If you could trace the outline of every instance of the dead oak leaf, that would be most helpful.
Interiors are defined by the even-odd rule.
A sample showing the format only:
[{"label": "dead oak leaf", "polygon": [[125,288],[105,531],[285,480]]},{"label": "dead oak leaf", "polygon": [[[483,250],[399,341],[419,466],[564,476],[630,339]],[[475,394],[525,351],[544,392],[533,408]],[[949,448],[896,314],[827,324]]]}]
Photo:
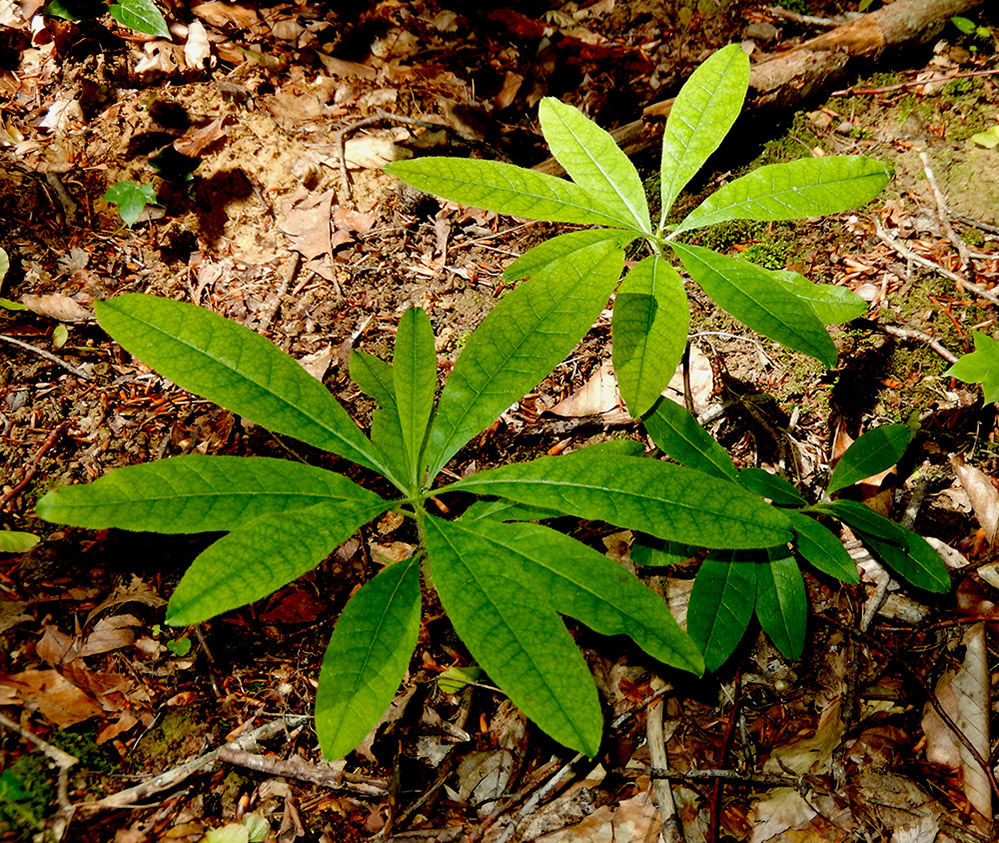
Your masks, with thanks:
[{"label": "dead oak leaf", "polygon": [[94,717],[100,716],[103,712],[100,705],[56,670],[31,670],[8,676],[0,674],[0,688],[13,693],[15,699],[37,710],[52,723],[61,728],[66,728]]},{"label": "dead oak leaf", "polygon": [[331,249],[330,223],[334,190],[328,190],[321,194],[310,194],[303,190],[300,190],[282,202],[282,218],[277,225],[289,238],[289,247],[302,254],[305,259],[309,260],[328,253]]}]

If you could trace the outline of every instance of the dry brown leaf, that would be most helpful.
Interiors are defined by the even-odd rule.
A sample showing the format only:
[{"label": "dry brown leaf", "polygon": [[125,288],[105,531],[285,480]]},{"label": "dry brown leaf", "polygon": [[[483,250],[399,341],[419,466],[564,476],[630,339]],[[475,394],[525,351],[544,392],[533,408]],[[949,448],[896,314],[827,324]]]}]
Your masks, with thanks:
[{"label": "dry brown leaf", "polygon": [[[691,344],[689,358],[689,375],[692,401],[696,415],[703,412],[709,404],[713,390],[713,372],[710,360],[696,345]],[[683,407],[684,403],[684,391],[683,368],[681,361],[663,394]]]},{"label": "dry brown leaf", "polygon": [[411,158],[414,153],[396,144],[409,135],[403,126],[393,129],[375,130],[365,135],[347,140],[344,145],[344,154],[346,166],[350,169],[375,169],[380,170],[393,161]]},{"label": "dry brown leaf", "polygon": [[842,740],[844,727],[841,717],[841,700],[837,698],[825,706],[820,714],[815,734],[774,749],[764,767],[765,773],[778,774],[789,772],[799,775],[826,770],[831,759],[833,752]]},{"label": "dry brown leaf", "polygon": [[962,486],[967,493],[977,518],[990,545],[994,542],[999,516],[999,493],[989,477],[980,470],[965,463],[962,455],[955,455],[951,460],[951,464]]},{"label": "dry brown leaf", "polygon": [[223,125],[225,117],[215,120],[191,134],[177,139],[173,142],[173,146],[176,151],[186,156],[194,158],[198,157],[210,146],[220,139],[226,137],[226,131]]},{"label": "dry brown leaf", "polygon": [[319,58],[323,65],[326,72],[333,76],[344,78],[350,78],[354,77],[373,80],[377,77],[377,71],[366,65],[333,57],[319,52]]},{"label": "dry brown leaf", "polygon": [[394,563],[402,561],[411,557],[415,551],[415,546],[405,542],[398,541],[387,543],[371,543],[369,546],[371,553],[380,561],[384,563]]},{"label": "dry brown leaf", "polygon": [[22,296],[22,303],[33,313],[60,321],[73,323],[91,321],[95,318],[89,310],[73,299],[61,294],[36,295],[26,294]]},{"label": "dry brown leaf", "polygon": [[[961,666],[956,673],[945,674],[937,684],[936,695],[940,704],[982,757],[987,759],[990,754],[989,725],[989,678],[985,623],[976,623],[968,629],[962,639],[966,651]],[[927,759],[961,771],[964,791],[971,805],[990,822],[992,817],[992,798],[987,776],[966,746],[958,740],[933,708],[927,703],[922,723],[926,742]]]},{"label": "dry brown leaf", "polygon": [[282,203],[283,216],[278,225],[281,230],[289,236],[291,248],[299,252],[308,260],[327,253],[331,250],[330,224],[333,194],[332,188],[319,195],[309,194],[303,189],[298,191]]},{"label": "dry brown leaf", "polygon": [[548,412],[564,418],[576,418],[607,413],[621,408],[622,403],[612,365],[609,361],[605,361],[581,388],[557,403]]},{"label": "dry brown leaf", "polygon": [[749,818],[752,823],[749,839],[750,843],[762,843],[788,830],[803,828],[818,814],[797,791],[786,786],[771,791],[768,798],[755,802],[749,812]]},{"label": "dry brown leaf", "polygon": [[179,71],[183,64],[184,60],[183,48],[179,45],[160,39],[143,44],[144,57],[135,65],[135,74],[141,77],[163,75],[171,78]]},{"label": "dry brown leaf", "polygon": [[198,4],[191,9],[192,13],[206,23],[219,28],[225,28],[230,25],[237,29],[246,29],[258,23],[259,19],[257,12],[253,7],[223,2],[219,0],[209,0],[209,2]]},{"label": "dry brown leaf", "polygon": [[496,803],[504,793],[513,771],[514,761],[513,755],[506,749],[498,749],[471,753],[463,757],[458,767],[458,793],[461,798],[475,807],[482,817],[494,812]]},{"label": "dry brown leaf", "polygon": [[55,670],[31,670],[8,676],[0,675],[0,687],[13,692],[14,697],[33,708],[37,708],[50,722],[59,727],[66,728],[103,713],[101,707],[80,689]]},{"label": "dry brown leaf", "polygon": [[334,248],[356,240],[357,236],[367,234],[374,226],[377,221],[377,216],[373,214],[354,211],[347,208],[337,207],[332,214],[333,232],[331,242]]},{"label": "dry brown leaf", "polygon": [[83,658],[131,646],[134,642],[136,637],[132,628],[142,625],[140,620],[133,615],[123,614],[101,619],[95,626],[92,632],[85,637],[79,651],[79,657]]},{"label": "dry brown leaf", "polygon": [[662,824],[659,812],[651,797],[650,792],[646,790],[634,797],[598,808],[582,820],[557,831],[534,838],[534,843],[623,843],[652,843],[657,840]]}]

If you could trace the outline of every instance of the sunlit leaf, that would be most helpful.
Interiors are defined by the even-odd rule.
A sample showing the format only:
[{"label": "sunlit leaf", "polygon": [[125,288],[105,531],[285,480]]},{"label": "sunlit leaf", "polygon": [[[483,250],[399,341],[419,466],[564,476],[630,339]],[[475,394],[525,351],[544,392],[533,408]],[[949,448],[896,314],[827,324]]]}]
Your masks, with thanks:
[{"label": "sunlit leaf", "polygon": [[408,477],[414,484],[420,481],[422,454],[432,412],[434,395],[436,388],[436,357],[433,329],[423,309],[410,308],[403,314],[398,327],[392,368],[394,391],[401,434],[409,466]]},{"label": "sunlit leaf", "polygon": [[713,671],[721,667],[738,646],[753,616],[756,592],[756,556],[751,554],[747,556],[735,553],[712,554],[705,558],[698,571],[690,597],[687,618],[688,632],[702,650],[707,669]]},{"label": "sunlit leaf", "polygon": [[986,402],[999,402],[999,342],[980,331],[972,331],[975,351],[964,355],[942,374],[953,377],[968,383],[979,383],[983,385],[984,398]]},{"label": "sunlit leaf", "polygon": [[785,480],[762,469],[752,467],[741,470],[738,474],[739,482],[752,492],[769,499],[776,505],[795,507],[804,506],[807,502],[795,488]]},{"label": "sunlit leaf", "polygon": [[120,4],[111,4],[109,11],[110,15],[116,22],[137,32],[171,40],[170,32],[162,15],[155,5],[149,0],[121,0]]},{"label": "sunlit leaf", "polygon": [[628,227],[647,233],[652,231],[647,201],[641,179],[634,165],[616,144],[611,135],[575,108],[551,97],[546,97],[540,102],[539,115],[543,135],[553,154],[576,184],[583,188],[603,207]]},{"label": "sunlit leaf", "polygon": [[385,568],[351,597],[338,618],[323,660],[316,700],[316,729],[324,756],[328,759],[340,758],[362,741],[390,704],[405,674],[418,640],[421,614],[419,562],[417,556]]},{"label": "sunlit leaf", "polygon": [[850,445],[840,458],[831,476],[827,489],[828,495],[868,477],[877,474],[894,465],[900,460],[912,439],[913,432],[908,425],[885,425],[866,432]]},{"label": "sunlit leaf", "polygon": [[649,435],[657,446],[666,454],[682,464],[722,479],[737,481],[739,473],[727,452],[697,421],[687,410],[664,396],[655,406],[652,411],[643,421]]},{"label": "sunlit leaf", "polygon": [[759,551],[761,558],[756,569],[756,600],[755,611],[762,627],[774,644],[787,659],[794,661],[800,658],[804,647],[807,615],[807,598],[804,582],[796,561],[786,548]]},{"label": "sunlit leaf", "polygon": [[571,262],[580,251],[594,245],[608,241],[612,241],[622,248],[638,235],[633,232],[626,232],[619,229],[586,229],[561,234],[544,241],[523,254],[506,267],[503,276],[505,280],[520,280],[531,276],[567,259]]}]

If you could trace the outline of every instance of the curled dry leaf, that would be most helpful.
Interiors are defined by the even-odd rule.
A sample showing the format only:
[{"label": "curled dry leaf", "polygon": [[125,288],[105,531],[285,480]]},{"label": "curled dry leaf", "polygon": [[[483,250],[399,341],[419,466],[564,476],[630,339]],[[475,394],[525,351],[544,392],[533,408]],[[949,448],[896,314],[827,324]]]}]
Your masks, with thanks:
[{"label": "curled dry leaf", "polygon": [[21,302],[33,313],[63,322],[80,322],[91,321],[95,318],[91,312],[77,301],[62,294],[36,295],[24,294]]},{"label": "curled dry leaf", "polygon": [[605,414],[616,410],[623,413],[622,402],[611,362],[605,361],[582,387],[557,403],[548,412],[561,417],[574,418]]},{"label": "curled dry leaf", "polygon": [[220,139],[225,137],[227,133],[223,126],[225,118],[223,117],[215,120],[191,134],[177,139],[173,142],[173,146],[176,151],[186,156],[193,158],[199,157],[206,149]]},{"label": "curled dry leaf", "polygon": [[215,66],[216,60],[212,55],[210,42],[204,24],[196,20],[189,25],[187,38],[184,48],[184,58],[186,67],[197,70],[203,70]]},{"label": "curled dry leaf", "polygon": [[951,464],[962,486],[967,493],[976,516],[989,544],[994,542],[999,516],[999,492],[988,475],[973,466],[967,465],[961,455],[955,455],[951,460]]}]

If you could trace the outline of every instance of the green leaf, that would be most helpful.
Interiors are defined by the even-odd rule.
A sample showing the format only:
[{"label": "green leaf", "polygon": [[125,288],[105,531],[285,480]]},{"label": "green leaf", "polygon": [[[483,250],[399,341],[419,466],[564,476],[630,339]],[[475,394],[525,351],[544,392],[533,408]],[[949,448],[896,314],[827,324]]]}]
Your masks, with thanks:
[{"label": "green leaf", "polygon": [[733,44],[719,50],[697,68],[681,89],[670,110],[664,134],[661,168],[662,218],[664,220],[679,193],[718,147],[738,117],[748,88],[749,76],[749,61],[740,45]]},{"label": "green leaf", "polygon": [[301,510],[270,512],[248,521],[211,545],[194,560],[175,590],[168,605],[166,623],[172,625],[191,625],[263,598],[318,565],[359,528],[386,509],[388,502],[378,506],[318,504]]},{"label": "green leaf", "polygon": [[555,177],[501,162],[442,157],[433,157],[392,162],[384,169],[406,183],[426,192],[466,205],[515,216],[545,221],[602,225],[618,227],[621,221],[600,207],[586,190],[572,183]]},{"label": "green leaf", "polygon": [[119,214],[123,222],[129,227],[135,224],[147,204],[153,204],[158,200],[152,186],[147,184],[139,184],[133,181],[119,181],[114,185],[103,195],[102,199],[117,206]]},{"label": "green leaf", "polygon": [[261,457],[204,456],[196,454],[169,458],[144,464],[117,468],[91,483],[57,488],[47,493],[37,504],[37,514],[48,521],[93,529],[117,528],[173,534],[232,530],[264,514],[303,509],[322,503],[329,507],[368,508],[391,504],[339,474],[291,461]]},{"label": "green leaf", "polygon": [[696,420],[688,411],[668,398],[664,397],[658,401],[653,410],[643,421],[649,435],[658,448],[681,464],[725,480],[738,480],[739,473],[727,452]]},{"label": "green leaf", "polygon": [[315,706],[316,728],[323,754],[329,761],[344,756],[361,742],[387,709],[404,677],[418,640],[421,614],[419,558],[413,557],[387,567],[362,587],[348,602],[339,616],[323,660]]},{"label": "green leaf", "polygon": [[436,385],[436,356],[433,330],[425,312],[418,308],[410,308],[403,314],[398,327],[392,369],[394,390],[403,443],[408,459],[409,470],[407,476],[415,485],[420,482],[423,449],[433,408]]},{"label": "green leaf", "polygon": [[658,539],[637,532],[634,537],[629,556],[635,564],[654,567],[665,567],[682,563],[696,555],[698,549],[689,545]]},{"label": "green leaf", "polygon": [[380,452],[384,463],[393,476],[403,479],[409,476],[409,466],[395,396],[394,373],[391,365],[372,355],[354,350],[351,355],[349,363],[351,377],[361,390],[374,399],[381,407],[373,412],[370,436],[372,442]]},{"label": "green leaf", "polygon": [[884,163],[861,156],[829,156],[820,158],[808,158],[762,166],[725,185],[706,199],[682,221],[676,233],[735,219],[770,221],[799,219],[839,212],[863,205],[875,198],[890,180],[891,168]]},{"label": "green leaf", "polygon": [[798,507],[808,504],[794,486],[784,479],[759,468],[750,467],[739,472],[738,477],[740,483],[746,488],[762,497],[770,499],[774,504],[781,506]]},{"label": "green leaf", "polygon": [[170,32],[162,15],[153,3],[148,0],[121,0],[121,4],[112,4],[109,10],[111,16],[116,22],[137,32],[160,37],[171,40]]},{"label": "green leaf", "polygon": [[870,430],[853,442],[840,458],[831,476],[826,493],[831,494],[868,477],[879,473],[896,464],[903,455],[912,439],[913,431],[906,425],[897,424],[884,426]]},{"label": "green leaf", "polygon": [[755,610],[761,626],[784,657],[792,661],[800,659],[804,646],[807,615],[807,598],[804,582],[796,561],[785,548],[760,551],[761,559],[756,568],[756,599]]},{"label": "green leaf", "polygon": [[821,323],[826,324],[836,324],[848,322],[861,316],[866,312],[868,306],[867,302],[851,290],[837,285],[815,284],[796,272],[785,270],[770,270],[770,275],[788,292],[800,299],[809,303]]},{"label": "green leaf", "polygon": [[838,536],[817,521],[799,512],[788,512],[795,538],[794,545],[798,553],[818,570],[846,583],[855,584],[860,582],[857,566],[843,546]]},{"label": "green leaf", "polygon": [[479,500],[474,503],[461,515],[461,519],[467,522],[485,519],[491,519],[497,521],[538,521],[562,516],[564,513],[554,510],[529,506],[500,498],[490,500]]},{"label": "green leaf", "polygon": [[642,181],[635,167],[609,134],[575,108],[552,97],[546,97],[540,102],[539,113],[542,132],[553,154],[575,183],[587,191],[594,200],[626,226],[648,234],[652,233],[649,211]]},{"label": "green leaf", "polygon": [[626,276],[616,294],[613,315],[613,363],[620,390],[631,415],[637,418],[643,415],[657,400],[668,384],[682,355],[689,324],[689,307],[682,280],[674,268],[659,256],[649,256],[636,265]]},{"label": "green leaf", "polygon": [[672,617],[663,600],[622,567],[597,551],[561,533],[540,525],[520,523],[468,525],[509,565],[522,566],[539,592],[545,594],[559,613],[574,618],[592,629],[605,635],[627,635],[646,652],[663,663],[699,674],[703,672],[703,662],[698,650]]},{"label": "green leaf", "polygon": [[950,376],[968,383],[982,383],[985,402],[999,402],[999,342],[985,334],[978,331],[973,331],[974,352],[964,355],[944,372],[944,376]]},{"label": "green leaf", "polygon": [[484,471],[444,488],[500,496],[531,505],[560,510],[582,518],[605,521],[627,529],[638,530],[657,537],[704,547],[742,548],[774,546],[790,541],[789,523],[783,512],[770,506],[736,484],[695,470],[657,460],[603,453],[587,454],[585,449],[569,457],[543,457],[530,462]]},{"label": "green leaf", "polygon": [[747,557],[734,553],[707,556],[698,571],[690,597],[687,619],[688,632],[703,653],[707,670],[714,671],[719,669],[734,651],[743,637],[753,615],[756,592],[756,564],[753,556]]},{"label": "green leaf", "polygon": [[752,329],[790,348],[814,357],[830,369],[836,365],[836,347],[810,305],[787,292],[769,276],[768,272],[746,261],[721,255],[706,248],[671,242],[672,247],[692,277],[719,306]]},{"label": "green leaf", "polygon": [[27,310],[27,306],[20,302],[15,302],[5,298],[0,297],[0,308],[2,308],[11,311],[22,311]]},{"label": "green leaf", "polygon": [[307,374],[299,364],[263,337],[212,312],[190,304],[139,294],[126,294],[94,305],[100,325],[125,349],[174,383],[273,431],[288,435],[377,471],[387,473],[373,447],[346,412],[321,383]]},{"label": "green leaf", "polygon": [[71,21],[92,20],[99,18],[108,12],[108,7],[104,0],[51,0],[42,9],[44,14]]},{"label": "green leaf", "polygon": [[9,270],[10,263],[8,255],[6,251],[0,248],[0,282],[2,282]]},{"label": "green leaf", "polygon": [[478,522],[467,525],[426,516],[425,541],[434,585],[458,634],[474,658],[522,711],[555,740],[592,757],[596,755],[601,742],[602,714],[595,685],[584,660],[546,594],[536,587],[523,563],[512,563],[488,537],[491,533],[474,530]]},{"label": "green leaf", "polygon": [[637,236],[634,232],[626,232],[619,229],[584,229],[555,236],[530,249],[507,266],[503,274],[504,280],[520,280],[548,269],[553,264],[557,264],[569,257],[571,264],[578,252],[590,246],[610,241],[623,248]]},{"label": "green leaf", "polygon": [[0,553],[7,554],[16,554],[25,552],[34,546],[39,542],[39,537],[31,533],[16,531],[0,530]]},{"label": "green leaf", "polygon": [[940,556],[925,539],[876,513],[865,505],[853,501],[839,500],[817,505],[815,510],[834,516],[850,526],[871,551],[903,578],[919,588],[938,593],[945,593],[950,590],[951,584],[948,571]]},{"label": "green leaf", "polygon": [[971,34],[976,30],[977,26],[971,19],[961,16],[955,16],[950,18],[951,23],[961,32],[966,35]]},{"label": "green leaf", "polygon": [[437,680],[437,688],[445,694],[459,694],[469,685],[478,684],[484,672],[481,668],[474,666],[462,667],[452,666],[438,675]]},{"label": "green leaf", "polygon": [[471,335],[441,394],[428,448],[429,475],[431,479],[470,438],[493,422],[503,411],[529,391],[570,352],[598,318],[620,276],[625,254],[613,241],[604,241],[580,250],[571,264],[564,262],[549,265],[500,301]]}]

